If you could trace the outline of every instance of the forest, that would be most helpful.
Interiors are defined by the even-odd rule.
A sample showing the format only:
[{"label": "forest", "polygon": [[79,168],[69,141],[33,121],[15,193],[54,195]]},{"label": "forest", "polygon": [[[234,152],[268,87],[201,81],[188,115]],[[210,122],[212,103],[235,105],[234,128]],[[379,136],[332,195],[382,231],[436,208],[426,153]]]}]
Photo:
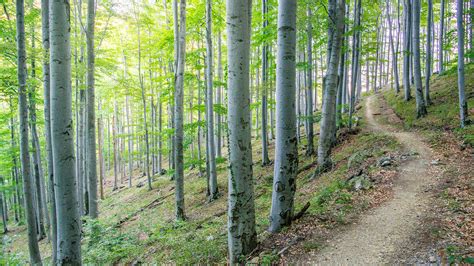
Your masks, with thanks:
[{"label": "forest", "polygon": [[474,50],[473,46],[474,0],[49,0],[0,0],[0,265],[44,265],[235,264],[321,264],[325,265],[436,264],[474,264]]}]

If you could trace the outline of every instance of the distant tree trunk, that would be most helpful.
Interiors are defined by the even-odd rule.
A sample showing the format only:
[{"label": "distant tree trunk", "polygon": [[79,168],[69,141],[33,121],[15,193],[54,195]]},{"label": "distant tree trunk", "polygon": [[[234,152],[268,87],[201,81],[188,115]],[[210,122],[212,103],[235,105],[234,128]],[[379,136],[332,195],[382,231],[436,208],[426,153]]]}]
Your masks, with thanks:
[{"label": "distant tree trunk", "polygon": [[[268,154],[268,132],[267,134],[268,106],[267,100],[268,94],[268,53],[269,47],[265,40],[262,49],[262,92],[261,109],[262,107],[261,113],[262,117],[261,122],[261,127],[262,149],[262,165],[264,166],[269,164],[270,162]],[[263,31],[265,32],[269,30],[267,28],[268,24],[268,9],[267,0],[262,0],[262,7]]]},{"label": "distant tree trunk", "polygon": [[98,136],[98,149],[99,155],[98,153],[99,159],[99,193],[100,197],[103,201],[104,195],[103,186],[105,174],[105,163],[103,149],[104,142],[103,133],[103,121],[101,111],[101,103],[99,98],[98,107],[98,111],[100,116],[97,120]]},{"label": "distant tree trunk", "polygon": [[308,68],[306,71],[307,76],[307,80],[305,108],[305,114],[306,118],[305,120],[307,124],[306,126],[307,132],[306,131],[307,136],[307,140],[306,155],[310,156],[314,154],[314,145],[313,143],[314,137],[313,120],[312,83],[312,26],[310,18],[312,17],[311,9],[308,4],[307,11],[308,18],[307,27],[307,50],[308,56],[307,58]]},{"label": "distant tree trunk", "polygon": [[132,187],[133,167],[133,141],[132,139],[133,137],[131,133],[131,127],[132,127],[130,119],[130,107],[129,100],[130,96],[128,94],[126,97],[126,117],[127,123],[128,143],[128,164],[129,176],[128,187],[130,188]]},{"label": "distant tree trunk", "polygon": [[[6,202],[6,198],[4,198],[5,194],[6,193],[0,192],[0,215],[2,216],[3,230],[3,234],[6,234],[8,231],[7,222],[8,224],[7,214],[8,210],[9,209],[5,208],[4,202]],[[0,185],[3,186],[4,186],[4,180],[2,176],[0,176]]]},{"label": "distant tree trunk", "polygon": [[[144,78],[141,69],[141,52],[140,29],[140,18],[139,11],[137,11],[137,27],[138,49],[138,68],[140,85],[141,89],[143,108],[143,113],[144,125],[143,123],[145,134],[145,148],[146,154],[145,167],[145,171],[147,178],[148,190],[152,190],[151,178],[150,169],[150,158],[149,137],[147,121],[147,110],[145,89],[144,82]],[[137,9],[139,10],[139,6]]]},{"label": "distant tree trunk", "polygon": [[77,186],[78,202],[79,212],[81,216],[85,213],[84,208],[84,201],[83,194],[84,196],[85,167],[84,163],[85,159],[85,147],[84,128],[85,130],[84,124],[85,102],[86,98],[85,97],[85,91],[80,87],[79,96],[79,106],[78,125],[77,125],[79,133],[78,144],[79,156],[75,162],[79,165],[78,169],[79,171],[77,174]]},{"label": "distant tree trunk", "polygon": [[456,14],[457,20],[458,49],[458,88],[459,96],[460,118],[460,125],[462,129],[466,126],[468,115],[468,105],[465,96],[465,89],[464,56],[464,28],[462,16],[463,16],[463,0],[457,0],[457,10]]},{"label": "distant tree trunk", "polygon": [[438,57],[438,71],[441,75],[444,71],[444,62],[443,64],[444,58],[443,52],[444,40],[444,29],[445,23],[444,25],[444,20],[445,14],[444,16],[445,10],[445,0],[441,0],[440,7],[440,22],[439,41],[438,48],[439,52]]},{"label": "distant tree trunk", "polygon": [[212,38],[212,7],[211,0],[206,0],[206,49],[207,51],[206,56],[207,96],[206,110],[207,116],[206,121],[207,125],[208,143],[208,153],[209,157],[207,158],[209,165],[209,193],[210,191],[209,199],[212,200],[216,199],[218,196],[218,192],[215,153],[214,128],[213,101],[213,78],[212,71],[213,67]]},{"label": "distant tree trunk", "polygon": [[387,15],[389,26],[389,31],[390,45],[392,56],[392,63],[393,71],[395,82],[395,87],[397,94],[400,92],[399,78],[398,73],[398,61],[397,57],[398,55],[396,50],[395,49],[394,40],[392,32],[392,24],[390,6],[390,0],[386,0],[386,4]]},{"label": "distant tree trunk", "polygon": [[72,123],[71,89],[70,44],[69,1],[54,1],[50,3],[50,18],[52,23],[50,25],[51,47],[50,65],[51,67],[51,84],[52,138],[54,170],[56,184],[55,197],[57,205],[58,233],[58,264],[71,264],[76,265],[81,264],[81,224],[80,215],[77,208],[76,179],[74,153],[74,147]]},{"label": "distant tree trunk", "polygon": [[95,220],[98,216],[97,195],[97,169],[96,148],[95,105],[95,90],[94,69],[95,65],[94,38],[95,16],[95,0],[88,0],[87,29],[87,87],[87,149],[88,187],[88,212],[91,218]]},{"label": "distant tree trunk", "polygon": [[411,58],[410,54],[411,32],[412,28],[411,23],[411,5],[410,0],[404,0],[404,7],[403,11],[404,19],[404,28],[403,51],[403,75],[404,97],[405,101],[409,101],[411,99],[410,84],[411,86],[410,75],[410,67],[411,63],[410,62]]},{"label": "distant tree trunk", "polygon": [[[218,37],[218,64],[217,68],[219,85],[217,89],[217,104],[222,104],[223,100],[222,99],[222,86],[223,85],[219,84],[223,82],[223,77],[222,56],[222,43],[221,32],[219,32]],[[222,128],[221,130],[222,124],[222,118],[220,112],[218,112],[217,115],[217,123],[216,144],[216,156],[218,157],[222,157],[222,132],[221,134]],[[258,118],[258,112],[257,114],[257,120]]]},{"label": "distant tree trunk", "polygon": [[349,128],[352,128],[352,117],[355,109],[354,104],[355,106],[356,88],[359,69],[359,56],[360,52],[359,50],[360,34],[360,30],[357,28],[360,27],[360,20],[361,0],[356,0],[354,7],[354,27],[353,25],[354,30],[352,38],[352,60],[351,83],[350,101],[349,114]]},{"label": "distant tree trunk", "polygon": [[30,264],[41,264],[41,260],[37,237],[37,232],[35,219],[34,200],[34,181],[30,172],[30,164],[28,138],[28,114],[27,91],[26,83],[27,77],[26,60],[25,37],[24,0],[16,0],[16,16],[17,38],[17,49],[18,53],[17,62],[17,69],[19,88],[18,87],[19,99],[20,133],[20,151],[22,175],[27,224],[28,234],[28,245],[30,257]]},{"label": "distant tree trunk", "polygon": [[50,207],[51,229],[51,235],[52,253],[51,260],[54,265],[57,259],[57,228],[56,207],[56,203],[54,195],[55,192],[54,169],[52,146],[51,117],[51,100],[50,96],[51,92],[50,79],[50,68],[49,59],[50,55],[49,52],[50,48],[49,27],[49,0],[42,0],[41,3],[42,31],[43,57],[43,77],[44,99],[44,114],[45,118],[44,121],[47,158],[48,174],[48,183]]},{"label": "distant tree trunk", "polygon": [[376,48],[375,61],[375,65],[373,66],[374,70],[373,81],[373,91],[376,92],[377,92],[377,82],[379,73],[378,72],[379,60],[380,48],[380,38],[381,40],[380,33],[380,27],[379,23],[380,19],[380,16],[378,16],[377,19],[377,24],[376,43]]},{"label": "distant tree trunk", "polygon": [[417,118],[425,116],[427,112],[423,96],[422,85],[421,71],[421,67],[420,38],[420,15],[421,9],[420,0],[414,0],[413,3],[413,37],[412,42],[414,61],[414,74],[416,94],[416,100]]},{"label": "distant tree trunk", "polygon": [[228,243],[230,264],[239,263],[243,257],[251,252],[257,246],[257,236],[255,226],[255,216],[252,161],[251,132],[249,96],[249,67],[250,45],[251,13],[252,0],[226,0],[227,12],[228,60],[228,130],[229,167],[228,222]]},{"label": "distant tree trunk", "polygon": [[183,151],[183,140],[184,136],[183,129],[183,111],[184,89],[184,78],[185,56],[186,21],[186,0],[180,0],[180,5],[179,34],[178,32],[179,39],[175,39],[175,42],[179,42],[178,47],[178,57],[175,78],[175,94],[174,119],[175,135],[174,139],[175,173],[175,185],[176,207],[176,220],[185,220],[184,189],[184,174]]},{"label": "distant tree trunk", "polygon": [[345,0],[338,0],[337,3],[333,2],[334,7],[332,7],[335,11],[335,15],[331,20],[329,27],[331,27],[332,36],[330,36],[332,46],[331,49],[331,54],[328,66],[328,69],[326,77],[323,101],[321,126],[320,127],[320,138],[318,148],[318,160],[319,168],[323,171],[331,166],[330,153],[335,130],[336,95],[337,89],[337,70],[338,68],[342,33],[344,29],[345,5]]},{"label": "distant tree trunk", "polygon": [[116,96],[114,96],[114,111],[113,120],[112,131],[113,151],[113,155],[114,173],[114,177],[113,186],[112,190],[114,191],[118,189],[118,146],[116,133],[117,129],[118,119],[118,113],[117,109]]},{"label": "distant tree trunk", "polygon": [[431,35],[432,29],[432,21],[433,5],[432,0],[428,0],[428,8],[427,29],[426,54],[425,73],[425,92],[424,97],[426,105],[430,105],[431,104],[430,93],[430,83],[430,79],[432,71],[431,70],[431,59],[432,55],[431,42],[432,33]]},{"label": "distant tree trunk", "polygon": [[290,225],[293,218],[294,206],[294,196],[296,189],[296,174],[298,166],[298,155],[296,133],[295,86],[296,74],[296,14],[297,6],[296,1],[290,0],[281,0],[278,6],[278,39],[276,98],[276,136],[276,147],[273,186],[271,211],[270,214],[270,231],[275,232],[280,231],[283,226]]},{"label": "distant tree trunk", "polygon": [[[345,77],[346,73],[345,68],[346,68],[345,64],[346,58],[346,51],[342,50],[344,51],[341,51],[340,62],[338,73],[338,85],[336,103],[336,124],[337,128],[343,127],[342,126],[342,116],[343,94],[345,90]],[[347,31],[345,24],[344,26],[344,34],[342,40],[342,48],[343,46],[344,48],[347,43],[347,37],[346,39],[345,34]]]}]

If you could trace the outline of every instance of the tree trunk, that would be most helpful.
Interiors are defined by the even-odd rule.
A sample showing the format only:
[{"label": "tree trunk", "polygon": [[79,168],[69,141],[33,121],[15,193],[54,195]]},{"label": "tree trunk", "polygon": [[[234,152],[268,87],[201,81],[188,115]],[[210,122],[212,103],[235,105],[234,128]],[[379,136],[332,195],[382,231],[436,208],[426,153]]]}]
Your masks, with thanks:
[{"label": "tree trunk", "polygon": [[458,88],[459,96],[460,118],[460,125],[462,129],[466,126],[468,115],[468,107],[467,102],[465,96],[465,89],[464,56],[464,27],[462,18],[463,12],[463,0],[457,0],[457,10],[456,14],[457,18],[457,24],[458,46]]},{"label": "tree trunk", "polygon": [[360,52],[359,50],[360,34],[360,30],[356,29],[360,27],[360,20],[361,0],[356,0],[354,7],[354,26],[354,30],[352,38],[352,59],[351,82],[350,102],[349,113],[349,128],[352,128],[352,117],[354,112],[355,106],[356,88],[359,69],[359,56]]},{"label": "tree trunk", "polygon": [[37,240],[37,233],[34,210],[34,181],[32,178],[30,171],[30,164],[28,138],[28,114],[27,91],[26,83],[27,77],[26,60],[25,37],[24,4],[24,0],[16,0],[16,15],[17,37],[17,49],[18,53],[17,62],[17,68],[19,88],[18,87],[19,97],[20,134],[20,147],[21,165],[23,181],[23,186],[25,201],[28,236],[28,244],[31,264],[41,264],[41,260],[39,248]]},{"label": "tree trunk", "polygon": [[296,174],[298,167],[298,155],[296,133],[295,86],[296,74],[296,13],[297,7],[296,1],[290,0],[281,0],[278,6],[278,40],[276,96],[276,145],[272,201],[270,216],[270,232],[279,232],[283,226],[290,225],[293,217],[294,207],[294,196],[296,189]]},{"label": "tree trunk", "polygon": [[[267,131],[268,119],[268,105],[267,101],[268,95],[268,51],[269,47],[265,40],[262,49],[262,92],[261,109],[262,107],[261,113],[262,117],[261,122],[261,127],[262,149],[262,165],[264,166],[269,164],[270,162],[268,154],[268,135]],[[266,32],[268,24],[268,11],[267,0],[262,0],[262,7],[263,31]]]},{"label": "tree trunk", "polygon": [[257,246],[257,236],[255,226],[255,215],[253,183],[251,135],[249,96],[249,67],[251,16],[251,0],[227,0],[227,12],[228,60],[228,137],[229,161],[228,228],[228,242],[230,265],[240,262],[242,257],[250,253]]},{"label": "tree trunk", "polygon": [[307,81],[305,103],[306,128],[307,140],[306,155],[310,156],[314,154],[314,146],[313,141],[314,137],[313,120],[313,112],[312,79],[312,26],[310,18],[312,17],[311,9],[308,4],[307,11],[308,18],[307,27],[307,51],[308,55],[307,60],[308,68],[306,71],[307,77]]},{"label": "tree trunk", "polygon": [[113,120],[112,131],[113,151],[113,155],[114,173],[114,177],[113,186],[112,190],[114,191],[118,189],[118,146],[116,133],[117,129],[118,119],[118,115],[116,99],[116,94],[114,97],[114,111]]},{"label": "tree trunk", "polygon": [[331,166],[330,153],[335,130],[336,93],[337,91],[337,73],[341,44],[341,39],[344,26],[345,8],[345,0],[338,0],[334,7],[335,11],[335,15],[331,20],[329,27],[333,28],[332,41],[331,53],[326,77],[323,101],[321,126],[320,127],[320,138],[318,148],[318,163],[321,171],[325,170]]},{"label": "tree trunk", "polygon": [[[217,68],[219,85],[217,89],[217,104],[222,104],[223,100],[222,99],[222,87],[221,83],[223,82],[223,77],[222,56],[222,43],[221,32],[219,32],[218,37],[218,64]],[[222,158],[222,136],[221,138],[222,132],[221,134],[222,128],[221,130],[222,124],[222,118],[220,113],[221,112],[217,113],[217,123],[216,144],[216,156],[220,158],[221,156]],[[257,116],[258,118],[258,114],[257,112]]]},{"label": "tree trunk", "polygon": [[[3,234],[6,234],[8,231],[7,223],[8,223],[7,215],[8,209],[5,207],[4,202],[6,202],[5,194],[4,192],[0,192],[0,215],[2,216],[3,230]],[[2,176],[0,176],[0,185],[3,186],[4,186],[4,180]]]},{"label": "tree trunk", "polygon": [[432,48],[431,50],[432,25],[432,21],[433,5],[432,0],[428,0],[428,8],[427,29],[426,54],[425,73],[425,92],[424,97],[426,105],[430,105],[431,104],[430,93],[430,88],[431,66]]},{"label": "tree trunk", "polygon": [[99,118],[97,119],[98,137],[98,142],[99,170],[99,194],[101,199],[103,200],[104,198],[104,190],[103,186],[105,174],[105,164],[103,148],[104,144],[103,133],[103,121],[101,111],[101,102],[99,98],[98,106]]},{"label": "tree trunk", "polygon": [[183,140],[184,136],[183,129],[183,111],[184,89],[184,77],[185,57],[186,13],[186,0],[180,0],[180,15],[178,39],[175,39],[175,42],[178,42],[178,57],[175,78],[175,94],[174,119],[175,137],[174,141],[175,171],[175,185],[176,207],[176,220],[185,220],[184,189],[184,174],[183,151]]},{"label": "tree trunk", "polygon": [[96,149],[95,104],[95,90],[94,69],[95,65],[94,38],[95,16],[95,0],[88,0],[87,29],[87,97],[87,164],[88,172],[87,176],[88,180],[88,213],[92,219],[96,219],[98,216],[97,193],[97,166]]},{"label": "tree trunk", "polygon": [[71,95],[70,42],[69,1],[54,1],[50,3],[50,18],[52,23],[50,25],[51,47],[50,65],[51,67],[51,82],[52,140],[54,169],[56,185],[55,196],[57,207],[58,231],[58,256],[57,260],[58,264],[81,264],[81,222],[79,213],[77,208],[76,179],[74,153],[74,146],[72,126]]},{"label": "tree trunk", "polygon": [[389,31],[390,45],[392,56],[392,63],[393,71],[395,82],[395,87],[397,94],[399,93],[400,89],[398,71],[398,66],[397,53],[395,50],[394,40],[392,32],[392,24],[390,8],[390,0],[386,0],[386,4],[387,15],[389,26]]},{"label": "tree trunk", "polygon": [[425,116],[427,112],[423,96],[422,85],[421,71],[421,67],[420,36],[420,13],[421,9],[420,0],[414,0],[413,3],[413,38],[412,42],[414,61],[414,77],[416,93],[416,102],[417,118]]},{"label": "tree trunk", "polygon": [[209,198],[211,201],[218,198],[218,189],[216,167],[216,157],[214,135],[214,126],[213,103],[213,78],[212,71],[213,67],[212,38],[212,7],[211,0],[206,0],[206,46],[207,53],[206,54],[206,59],[207,93],[206,111],[207,115],[206,124],[207,122],[208,146],[208,155],[209,155],[207,159],[209,164],[209,191],[210,193]]},{"label": "tree trunk", "polygon": [[50,93],[51,95],[49,53],[50,48],[49,27],[49,0],[42,0],[41,3],[42,29],[43,59],[43,77],[44,99],[44,115],[46,147],[47,156],[48,176],[49,199],[50,203],[51,233],[52,255],[51,259],[53,264],[55,264],[57,259],[57,228],[56,207],[56,203],[54,195],[55,193],[54,169],[51,134],[51,102]]},{"label": "tree trunk", "polygon": [[412,28],[411,23],[411,5],[410,0],[404,0],[404,8],[403,12],[404,16],[404,28],[403,51],[403,77],[404,97],[405,101],[409,101],[411,98],[411,94],[410,87],[411,83],[410,78],[410,62],[411,58],[410,54],[411,32]]},{"label": "tree trunk", "polygon": [[441,75],[444,71],[444,61],[443,49],[444,43],[444,29],[445,23],[444,25],[445,7],[445,0],[441,0],[440,7],[440,24],[439,39],[438,50],[439,48],[438,61],[438,71]]}]

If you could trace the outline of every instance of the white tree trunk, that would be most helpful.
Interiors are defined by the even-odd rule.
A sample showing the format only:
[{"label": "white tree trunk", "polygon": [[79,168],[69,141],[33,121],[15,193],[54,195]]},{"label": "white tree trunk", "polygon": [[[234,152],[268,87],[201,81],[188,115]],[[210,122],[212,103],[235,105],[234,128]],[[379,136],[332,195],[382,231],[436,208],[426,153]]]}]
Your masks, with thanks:
[{"label": "white tree trunk", "polygon": [[457,18],[458,47],[458,87],[459,97],[460,119],[460,125],[462,128],[465,127],[468,116],[468,107],[467,102],[465,96],[465,89],[464,56],[464,28],[462,16],[463,16],[463,0],[457,0],[457,10],[456,14]]},{"label": "white tree trunk", "polygon": [[278,35],[277,44],[278,48],[277,61],[276,104],[276,147],[272,199],[272,203],[270,215],[270,231],[275,232],[280,231],[283,226],[290,225],[293,217],[294,205],[294,196],[296,189],[296,177],[298,162],[298,156],[296,132],[296,112],[295,107],[296,77],[296,15],[297,5],[295,0],[280,0],[278,7]]},{"label": "white tree trunk", "polygon": [[251,0],[227,0],[227,5],[228,67],[228,136],[229,162],[228,233],[228,241],[230,264],[238,263],[242,257],[249,253],[256,247],[257,241],[255,226],[255,214],[253,188],[252,153],[251,140],[251,128],[249,98],[249,71],[251,12]]},{"label": "white tree trunk", "polygon": [[58,264],[81,264],[81,221],[77,206],[76,181],[74,150],[72,112],[71,102],[70,29],[70,24],[69,20],[70,14],[70,5],[68,0],[62,1],[54,0],[50,2],[50,26],[51,48],[50,64],[51,68],[51,84],[52,138],[54,169],[56,185],[55,195],[57,206],[58,232]]},{"label": "white tree trunk", "polygon": [[420,15],[421,9],[420,0],[413,0],[413,13],[412,11],[413,19],[412,27],[413,33],[412,42],[414,62],[414,77],[416,98],[416,102],[417,118],[425,116],[427,112],[423,96],[422,86],[421,69],[421,63],[420,40]]}]

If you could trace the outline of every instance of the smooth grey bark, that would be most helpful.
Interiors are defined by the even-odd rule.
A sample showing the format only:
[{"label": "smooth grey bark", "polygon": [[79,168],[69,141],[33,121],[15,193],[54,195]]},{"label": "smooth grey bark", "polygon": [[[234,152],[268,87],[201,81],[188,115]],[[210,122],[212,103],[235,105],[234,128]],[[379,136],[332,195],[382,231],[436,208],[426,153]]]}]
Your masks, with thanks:
[{"label": "smooth grey bark", "polygon": [[54,195],[55,188],[53,159],[51,131],[51,100],[50,93],[51,95],[50,78],[50,67],[49,60],[50,54],[49,19],[49,0],[41,0],[41,7],[42,29],[43,60],[43,77],[44,99],[44,121],[47,159],[48,175],[48,183],[50,208],[51,230],[51,235],[52,253],[51,260],[54,265],[57,259],[57,228],[56,207],[56,203]]},{"label": "smooth grey bark", "polygon": [[423,96],[422,86],[421,69],[421,64],[420,41],[420,15],[421,9],[420,0],[413,0],[413,27],[412,48],[413,46],[414,72],[415,89],[416,97],[416,102],[417,118],[424,117],[427,113],[425,102]]},{"label": "smooth grey bark", "polygon": [[[261,111],[262,118],[261,121],[261,127],[262,149],[262,165],[268,165],[270,162],[268,154],[268,135],[267,131],[268,127],[268,105],[267,101],[268,95],[268,86],[269,88],[268,79],[268,53],[269,47],[265,40],[262,49],[262,88]],[[263,31],[266,32],[268,24],[268,5],[267,0],[262,0],[262,11],[263,27]]]},{"label": "smooth grey bark", "polygon": [[118,143],[116,134],[117,130],[118,118],[118,113],[117,108],[116,97],[114,97],[114,109],[112,131],[113,151],[113,156],[114,176],[113,186],[112,190],[114,191],[118,189],[118,183],[117,185],[118,179]]},{"label": "smooth grey bark", "polygon": [[[28,95],[29,107],[29,122],[31,131],[32,162],[33,167],[32,172],[35,178],[36,194],[37,219],[38,225],[38,234],[40,239],[49,236],[49,216],[47,210],[43,171],[41,156],[41,151],[38,134],[37,127],[36,102],[36,85],[33,83],[29,85]],[[31,79],[36,81],[36,57],[31,55]],[[36,44],[35,27],[31,26],[31,46],[34,51],[36,48]],[[30,8],[34,3],[30,2]]]},{"label": "smooth grey bark", "polygon": [[313,107],[312,84],[313,84],[312,77],[312,41],[312,27],[311,20],[312,14],[310,6],[308,4],[307,9],[307,14],[308,18],[307,23],[307,55],[308,53],[307,60],[308,68],[306,71],[307,77],[307,82],[305,100],[305,112],[306,120],[305,118],[306,126],[307,144],[306,151],[306,155],[309,156],[313,155],[315,153],[314,149],[314,145],[313,140],[314,142],[313,115]]},{"label": "smooth grey bark", "polygon": [[102,115],[101,111],[102,107],[100,99],[98,101],[98,108],[99,118],[97,118],[98,138],[98,145],[99,167],[99,194],[101,199],[103,200],[104,198],[104,190],[103,186],[105,175],[105,162],[103,149],[104,143],[104,137],[103,130],[104,132]]},{"label": "smooth grey bark", "polygon": [[397,93],[397,95],[400,91],[399,77],[398,68],[398,56],[397,52],[395,48],[394,40],[392,30],[392,22],[390,8],[390,0],[386,0],[386,8],[389,27],[389,31],[390,47],[392,55],[392,69],[394,77],[395,83],[395,89]]},{"label": "smooth grey bark", "polygon": [[89,215],[92,219],[96,219],[98,216],[97,191],[97,169],[96,146],[95,105],[95,81],[94,77],[95,67],[94,29],[95,25],[95,0],[88,0],[87,19],[87,66],[87,142],[87,165],[88,171],[87,175],[88,181],[88,210]]},{"label": "smooth grey bark", "polygon": [[70,6],[68,0],[54,0],[50,2],[50,27],[51,49],[50,63],[51,71],[51,116],[53,157],[55,178],[56,183],[55,196],[57,206],[58,232],[58,254],[57,263],[77,265],[81,263],[81,221],[77,206],[76,181],[72,116],[71,97],[71,70],[70,33],[69,10]]},{"label": "smooth grey bark", "polygon": [[410,63],[411,53],[410,49],[411,37],[412,26],[411,25],[411,5],[410,0],[404,0],[404,5],[403,14],[404,18],[403,53],[403,77],[404,97],[405,101],[409,101],[411,98],[411,94],[410,87],[411,83],[410,78]]},{"label": "smooth grey bark", "polygon": [[296,177],[298,165],[298,156],[296,132],[296,116],[295,103],[296,81],[296,17],[297,3],[293,0],[280,0],[278,6],[277,68],[276,79],[276,146],[272,198],[272,202],[270,214],[270,225],[269,230],[272,232],[279,232],[283,226],[290,225],[293,219],[294,205],[294,196],[296,189]]},{"label": "smooth grey bark", "polygon": [[126,98],[126,117],[127,123],[128,143],[128,164],[129,176],[128,187],[130,188],[132,187],[133,167],[133,158],[132,154],[133,152],[133,147],[132,138],[133,138],[131,130],[132,124],[131,126],[130,116],[130,112],[129,95],[127,95]]},{"label": "smooth grey bark", "polygon": [[440,24],[439,37],[438,42],[439,40],[438,47],[438,53],[439,51],[438,58],[438,71],[441,75],[444,71],[444,57],[443,53],[444,39],[444,29],[445,25],[444,21],[445,13],[445,0],[441,0],[440,7]]},{"label": "smooth grey bark", "polygon": [[145,172],[147,177],[147,181],[148,189],[152,190],[152,183],[150,171],[150,155],[149,136],[147,120],[147,108],[145,91],[144,80],[143,74],[141,70],[141,51],[140,28],[140,16],[139,11],[136,11],[137,28],[138,50],[138,66],[139,78],[141,90],[143,109],[143,118],[144,120],[143,124],[145,133],[144,139],[145,137],[145,150],[146,154],[145,167]]},{"label": "smooth grey bark", "polygon": [[212,39],[212,5],[211,0],[206,0],[206,59],[207,93],[206,112],[207,116],[206,120],[207,126],[207,135],[208,141],[207,145],[208,151],[209,177],[209,200],[215,200],[218,196],[218,189],[216,167],[216,156],[214,136],[214,125],[213,102],[213,77],[212,70],[213,66]]},{"label": "smooth grey bark", "polygon": [[240,262],[241,258],[251,252],[257,246],[257,236],[255,226],[255,215],[252,162],[251,131],[251,125],[249,99],[249,62],[250,52],[251,0],[226,0],[227,13],[226,18],[227,23],[228,71],[228,142],[229,156],[228,223],[228,237],[229,259],[231,264]]},{"label": "smooth grey bark", "polygon": [[[8,232],[8,228],[7,225],[8,221],[7,214],[8,210],[4,204],[6,202],[6,198],[4,198],[5,194],[2,192],[0,192],[0,215],[2,216],[3,230],[3,234],[5,234]],[[4,180],[2,176],[0,176],[0,185],[4,186]]]},{"label": "smooth grey bark", "polygon": [[16,8],[17,48],[17,71],[19,87],[18,89],[19,97],[20,134],[20,145],[21,167],[23,182],[24,199],[26,216],[28,233],[28,245],[31,264],[41,264],[41,258],[37,238],[37,231],[35,218],[34,199],[34,182],[30,170],[30,164],[28,138],[28,111],[26,79],[27,80],[25,37],[24,0],[16,0]]},{"label": "smooth grey bark", "polygon": [[[222,56],[222,41],[221,32],[219,32],[218,35],[218,61],[217,70],[219,85],[217,89],[217,104],[221,104],[223,103],[222,96],[222,85],[219,83],[223,82],[223,77]],[[221,157],[222,157],[222,123],[222,117],[220,113],[217,113],[217,122],[216,143],[216,156],[220,158]],[[258,118],[258,113],[257,115],[257,120]]]},{"label": "smooth grey bark", "polygon": [[430,78],[432,73],[431,68],[431,63],[432,51],[431,46],[432,46],[431,42],[432,34],[431,35],[432,29],[433,4],[432,0],[428,0],[428,8],[427,29],[426,54],[425,69],[425,79],[424,98],[426,105],[430,105],[431,104],[430,93]]},{"label": "smooth grey bark", "polygon": [[331,27],[333,33],[331,39],[332,48],[330,49],[331,53],[326,78],[323,98],[322,115],[320,130],[320,138],[318,148],[318,158],[319,170],[323,171],[327,169],[331,166],[330,154],[334,136],[335,128],[336,97],[337,87],[337,75],[342,36],[342,33],[344,29],[345,5],[345,0],[338,0],[335,7],[335,15],[331,20],[329,27]]},{"label": "smooth grey bark", "polygon": [[183,151],[183,140],[184,136],[183,127],[183,111],[184,89],[184,79],[185,57],[186,13],[186,0],[180,0],[179,14],[179,28],[178,39],[175,39],[175,42],[179,42],[178,47],[178,57],[175,78],[174,126],[175,130],[174,144],[175,172],[175,188],[176,210],[176,220],[185,220],[184,188],[184,174]]},{"label": "smooth grey bark", "polygon": [[77,184],[78,204],[79,212],[81,216],[85,213],[84,208],[84,185],[85,177],[84,179],[85,171],[85,136],[84,138],[85,132],[84,120],[85,108],[85,103],[86,97],[85,92],[86,91],[79,87],[79,106],[78,123],[77,127],[79,132],[78,131],[79,139],[78,148],[79,152],[78,153],[79,157],[76,159],[76,163],[79,165],[78,168],[79,172],[77,174]]},{"label": "smooth grey bark", "polygon": [[359,48],[360,38],[360,30],[356,29],[361,26],[360,25],[361,0],[357,0],[354,5],[354,22],[353,26],[354,30],[352,38],[352,59],[351,82],[350,100],[349,115],[349,128],[352,128],[352,119],[355,107],[356,95],[356,88],[357,84],[358,72],[360,71],[359,66],[359,60],[360,52]]},{"label": "smooth grey bark", "polygon": [[463,16],[463,0],[457,0],[457,9],[456,14],[457,20],[458,50],[458,70],[457,68],[458,76],[458,91],[459,97],[460,119],[460,124],[461,128],[465,127],[467,123],[468,113],[468,107],[467,102],[465,96],[465,84],[464,61],[464,28],[462,16]]},{"label": "smooth grey bark", "polygon": [[342,48],[340,62],[338,72],[338,85],[336,101],[336,127],[339,128],[343,126],[342,123],[342,115],[343,109],[342,111],[343,99],[343,94],[345,91],[345,75],[347,74],[345,70],[346,68],[346,52],[347,48],[345,49],[348,39],[344,36],[347,31],[347,29],[345,25],[344,26],[344,34],[342,40]]}]

